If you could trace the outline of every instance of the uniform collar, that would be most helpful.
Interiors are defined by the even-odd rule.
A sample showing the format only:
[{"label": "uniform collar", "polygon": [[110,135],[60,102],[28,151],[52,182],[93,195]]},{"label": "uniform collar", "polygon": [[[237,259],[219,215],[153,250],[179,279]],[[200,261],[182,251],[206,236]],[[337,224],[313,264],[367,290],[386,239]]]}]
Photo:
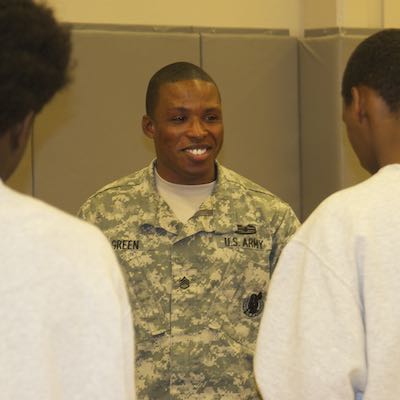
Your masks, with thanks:
[{"label": "uniform collar", "polygon": [[[243,224],[243,217],[249,216],[238,215],[237,212],[242,210],[242,207],[238,207],[244,199],[239,185],[232,180],[231,172],[216,162],[216,167],[217,175],[216,184],[212,193],[201,205],[199,209],[193,217],[184,224],[179,221],[165,201],[161,197],[157,191],[154,170],[156,160],[153,160],[145,171],[144,180],[150,195],[148,201],[144,204],[145,210],[141,225],[142,229],[155,229],[160,228],[176,235],[187,237],[200,231],[209,232],[223,233],[235,231],[240,224]],[[253,224],[252,220],[246,223]]]},{"label": "uniform collar", "polygon": [[142,229],[154,229],[161,228],[169,232],[177,234],[181,224],[177,219],[168,205],[159,194],[156,185],[154,169],[156,160],[154,159],[149,165],[145,171],[144,176],[144,185],[147,187],[144,192],[149,194],[148,199],[145,200],[143,208],[145,208],[145,212],[144,212],[141,225]]}]

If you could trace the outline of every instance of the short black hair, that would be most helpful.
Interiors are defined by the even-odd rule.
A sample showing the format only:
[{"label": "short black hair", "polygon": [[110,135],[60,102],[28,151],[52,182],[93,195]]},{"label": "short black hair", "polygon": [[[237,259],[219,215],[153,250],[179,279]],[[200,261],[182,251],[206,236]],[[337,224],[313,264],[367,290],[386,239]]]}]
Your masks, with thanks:
[{"label": "short black hair", "polygon": [[197,65],[188,62],[184,62],[176,62],[165,66],[156,72],[149,81],[146,94],[146,114],[152,118],[154,115],[154,111],[157,105],[160,87],[164,84],[178,82],[186,80],[198,80],[210,82],[214,84],[219,94],[218,88],[215,82],[210,75]]},{"label": "short black hair", "polygon": [[71,48],[70,33],[68,28],[59,24],[54,17],[52,10],[43,4],[36,3],[31,0],[0,0],[0,135],[17,124],[30,112],[38,113],[57,91],[66,85],[69,80],[69,63]]},{"label": "short black hair", "polygon": [[385,29],[374,34],[363,41],[359,44],[352,54],[345,69],[342,82],[342,93],[343,99],[346,105],[351,104],[352,100],[351,88],[357,86],[364,85],[376,91],[385,101],[391,112],[396,113],[400,107],[400,29]]}]

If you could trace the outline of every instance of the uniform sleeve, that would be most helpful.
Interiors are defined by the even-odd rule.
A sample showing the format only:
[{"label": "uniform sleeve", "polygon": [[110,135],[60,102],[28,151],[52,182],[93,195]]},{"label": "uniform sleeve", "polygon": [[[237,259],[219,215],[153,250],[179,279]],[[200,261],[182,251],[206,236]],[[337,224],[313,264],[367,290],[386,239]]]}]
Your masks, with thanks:
[{"label": "uniform sleeve", "polygon": [[278,261],[280,255],[283,249],[296,231],[300,225],[298,220],[294,212],[288,207],[287,211],[283,215],[279,223],[278,228],[274,234],[273,241],[273,247],[270,256],[271,273],[275,268]]},{"label": "uniform sleeve", "polygon": [[92,210],[91,202],[92,201],[88,200],[79,208],[77,215],[77,217],[91,223],[95,223],[95,214]]},{"label": "uniform sleeve", "polygon": [[266,309],[261,322],[255,357],[255,374],[260,391],[264,399],[273,400],[355,400],[355,393],[363,391],[366,378],[366,368],[363,320],[359,304],[351,290],[335,273],[335,265],[328,265],[302,243],[292,240],[284,250],[272,279],[268,296]]}]

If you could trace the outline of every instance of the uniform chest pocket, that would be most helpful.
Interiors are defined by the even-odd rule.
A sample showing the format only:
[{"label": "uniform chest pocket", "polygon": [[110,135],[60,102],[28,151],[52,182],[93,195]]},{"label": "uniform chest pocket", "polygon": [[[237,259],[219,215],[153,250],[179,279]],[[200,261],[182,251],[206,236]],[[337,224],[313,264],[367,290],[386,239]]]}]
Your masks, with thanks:
[{"label": "uniform chest pocket", "polygon": [[249,354],[253,354],[257,337],[260,322],[266,299],[270,276],[270,266],[269,262],[270,248],[266,248],[261,251],[239,248],[241,249],[231,249],[234,253],[230,258],[229,265],[227,265],[223,278],[219,287],[216,291],[211,314],[211,320],[210,327],[221,331],[232,339],[245,347]]},{"label": "uniform chest pocket", "polygon": [[167,309],[169,306],[168,288],[170,279],[167,271],[169,270],[169,254],[160,253],[160,251],[144,250],[146,251],[122,251],[118,254],[120,263],[124,270],[127,281],[128,290],[134,318],[135,332],[135,340],[139,343],[164,333],[168,331],[169,327],[167,315]]}]

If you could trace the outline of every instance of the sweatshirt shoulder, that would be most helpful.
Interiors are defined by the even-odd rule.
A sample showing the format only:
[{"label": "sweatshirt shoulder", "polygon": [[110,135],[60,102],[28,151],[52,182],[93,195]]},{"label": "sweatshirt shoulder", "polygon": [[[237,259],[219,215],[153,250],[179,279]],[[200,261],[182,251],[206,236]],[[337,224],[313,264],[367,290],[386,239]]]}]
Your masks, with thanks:
[{"label": "sweatshirt shoulder", "polygon": [[91,243],[91,247],[104,246],[105,239],[101,232],[94,226],[71,215],[66,212],[35,198],[9,190],[7,197],[2,205],[2,210],[0,213],[0,224],[7,224],[9,235],[16,237],[20,236],[22,231],[26,242],[32,243],[38,249],[43,247],[57,251],[57,249],[68,248],[65,252],[66,257],[73,249],[82,247],[82,243]]}]

